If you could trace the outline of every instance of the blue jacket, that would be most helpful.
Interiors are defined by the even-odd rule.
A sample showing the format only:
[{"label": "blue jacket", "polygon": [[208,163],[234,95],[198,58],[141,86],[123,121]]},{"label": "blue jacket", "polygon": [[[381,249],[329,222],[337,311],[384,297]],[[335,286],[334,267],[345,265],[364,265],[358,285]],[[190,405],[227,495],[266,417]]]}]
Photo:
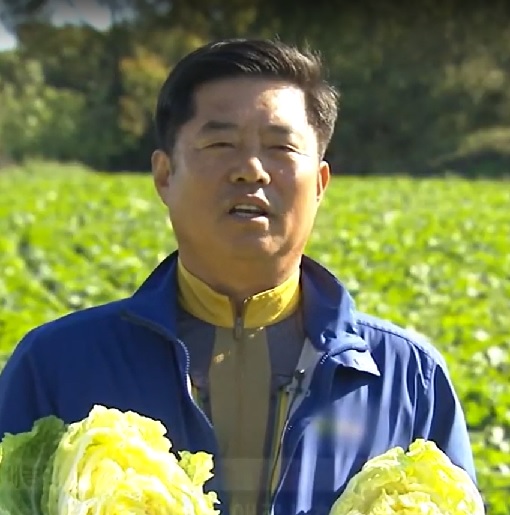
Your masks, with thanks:
[{"label": "blue jacket", "polygon": [[[475,480],[475,472],[465,419],[442,357],[430,343],[388,322],[357,312],[347,291],[327,270],[304,256],[302,266],[304,326],[311,346],[308,381],[295,390],[295,402],[281,440],[282,463],[280,480],[269,511],[273,515],[325,515],[349,480],[368,459],[398,445],[406,448],[415,438],[431,439]],[[29,430],[36,419],[53,413],[70,423],[86,416],[95,403],[136,412],[163,421],[175,449],[203,450],[216,454],[215,434],[209,422],[193,399],[188,386],[187,373],[189,358],[185,346],[175,335],[176,293],[176,256],[175,252],[159,265],[135,294],[131,297],[71,314],[34,329],[22,339],[0,375],[0,436]],[[220,461],[218,469],[207,487],[223,495]]]}]

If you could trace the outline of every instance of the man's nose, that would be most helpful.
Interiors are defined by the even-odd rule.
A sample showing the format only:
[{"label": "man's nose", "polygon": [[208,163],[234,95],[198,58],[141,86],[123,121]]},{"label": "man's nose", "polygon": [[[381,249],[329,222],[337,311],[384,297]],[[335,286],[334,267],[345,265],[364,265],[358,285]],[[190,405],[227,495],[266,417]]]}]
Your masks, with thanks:
[{"label": "man's nose", "polygon": [[265,168],[261,160],[258,156],[252,155],[242,159],[231,173],[231,182],[250,182],[266,184],[270,183],[270,175]]}]

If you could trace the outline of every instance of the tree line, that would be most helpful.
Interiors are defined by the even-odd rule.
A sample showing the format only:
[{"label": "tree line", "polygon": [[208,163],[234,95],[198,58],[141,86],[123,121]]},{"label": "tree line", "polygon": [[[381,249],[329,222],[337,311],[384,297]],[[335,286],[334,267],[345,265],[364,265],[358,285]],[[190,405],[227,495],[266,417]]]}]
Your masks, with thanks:
[{"label": "tree line", "polygon": [[88,25],[52,25],[51,20],[51,0],[4,1],[3,22],[15,33],[18,43],[16,49],[0,53],[0,162],[19,161],[33,157],[66,161],[79,161],[99,170],[147,170],[155,140],[152,119],[157,93],[170,68],[186,53],[211,39],[240,36],[275,37],[320,51],[329,68],[331,80],[341,91],[339,119],[328,156],[335,172],[355,174],[426,174],[450,171],[472,175],[506,174],[510,169],[510,3],[504,0],[481,3],[457,0],[430,0],[402,5],[374,0],[313,2],[300,4],[286,0],[175,0],[172,4],[155,0],[101,0],[110,8],[112,23],[108,30],[100,31]]}]

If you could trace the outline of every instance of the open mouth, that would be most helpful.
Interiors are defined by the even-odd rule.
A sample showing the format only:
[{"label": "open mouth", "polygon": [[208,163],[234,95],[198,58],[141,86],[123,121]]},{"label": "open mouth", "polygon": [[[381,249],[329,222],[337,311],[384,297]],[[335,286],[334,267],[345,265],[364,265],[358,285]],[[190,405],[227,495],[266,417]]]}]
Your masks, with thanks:
[{"label": "open mouth", "polygon": [[268,217],[268,212],[262,208],[257,206],[245,204],[239,204],[230,209],[229,214],[240,217],[245,218],[249,218]]}]

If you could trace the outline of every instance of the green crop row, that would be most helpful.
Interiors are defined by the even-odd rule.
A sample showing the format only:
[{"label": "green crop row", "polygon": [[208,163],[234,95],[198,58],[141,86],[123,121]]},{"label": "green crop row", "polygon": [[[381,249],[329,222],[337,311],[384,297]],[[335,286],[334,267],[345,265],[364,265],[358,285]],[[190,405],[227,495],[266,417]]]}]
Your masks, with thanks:
[{"label": "green crop row", "polygon": [[[491,515],[510,515],[510,472],[510,182],[468,181],[457,179],[418,180],[407,178],[335,178],[328,192],[307,251],[338,275],[354,296],[359,308],[428,335],[444,355],[467,414],[481,489]],[[110,301],[132,293],[156,264],[176,246],[164,207],[156,196],[149,176],[110,176],[57,165],[37,170],[29,169],[0,173],[0,357],[5,360],[24,333],[34,326],[71,311]]]}]

